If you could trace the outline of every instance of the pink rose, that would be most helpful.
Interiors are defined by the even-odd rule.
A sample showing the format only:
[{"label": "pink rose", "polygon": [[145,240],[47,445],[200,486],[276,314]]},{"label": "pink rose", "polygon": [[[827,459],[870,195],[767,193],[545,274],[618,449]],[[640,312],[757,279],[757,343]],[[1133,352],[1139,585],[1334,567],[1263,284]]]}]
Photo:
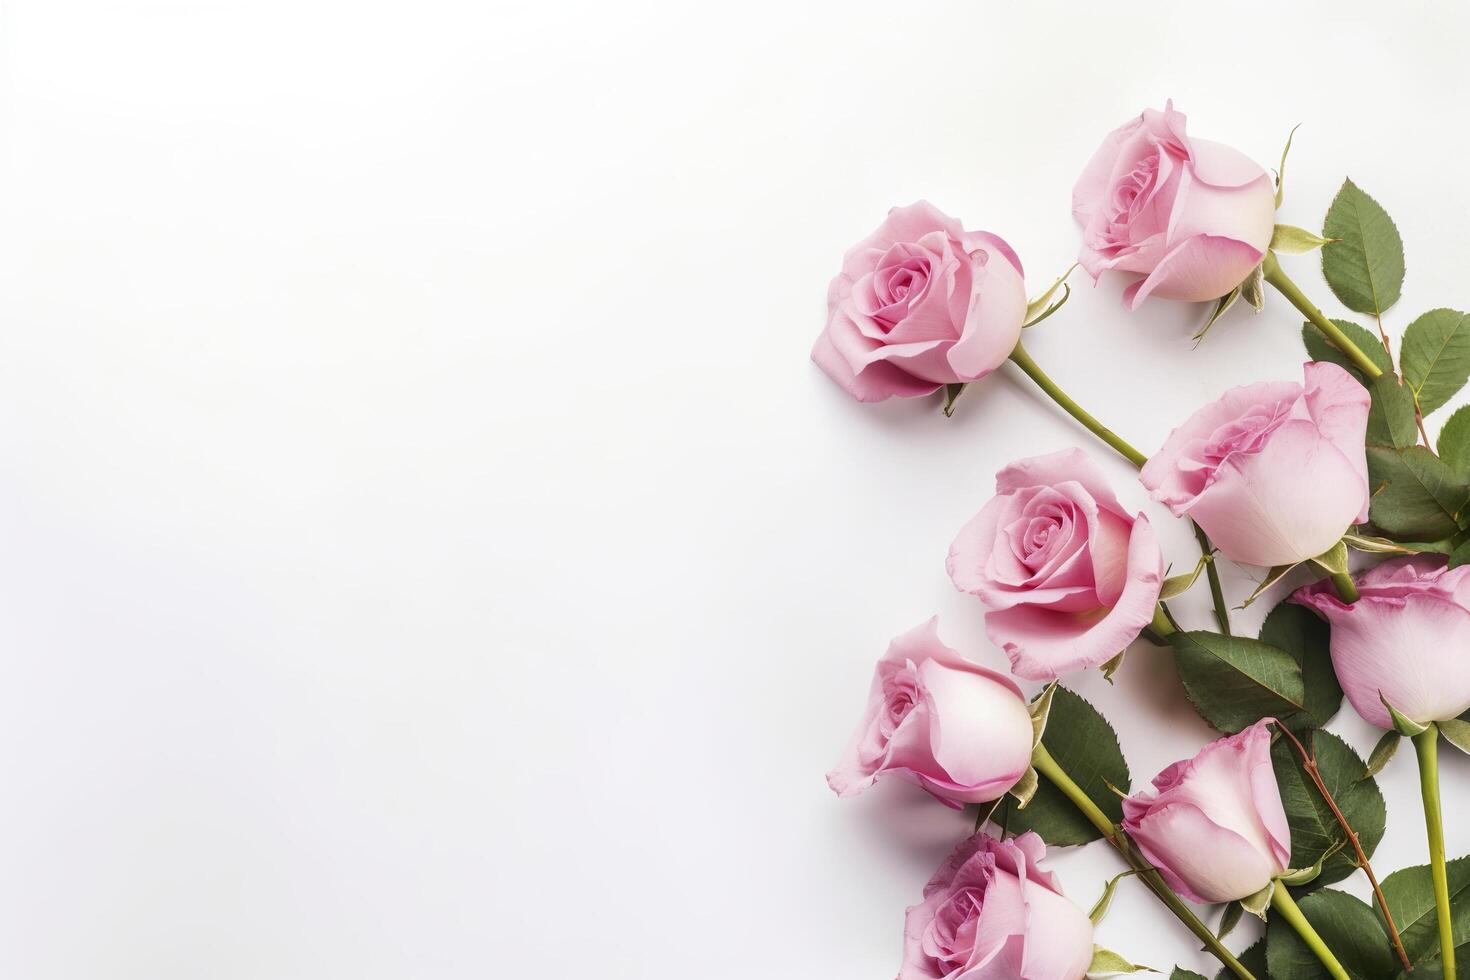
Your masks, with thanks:
[{"label": "pink rose", "polygon": [[894,639],[876,667],[866,712],[838,767],[827,775],[828,785],[840,796],[851,796],[870,786],[880,774],[890,774],[915,783],[952,807],[998,799],[1028,771],[1033,745],[1033,729],[1028,707],[1018,687],[1005,676],[969,662],[938,639],[937,617]]},{"label": "pink rose", "polygon": [[1037,834],[1030,832],[1002,842],[980,832],[961,844],[925,887],[922,902],[906,910],[904,960],[897,980],[935,980],[941,978],[984,980],[1082,980],[1093,960],[1093,926],[1087,915],[1063,895],[1054,875],[1039,868],[1046,847]]},{"label": "pink rose", "polygon": [[970,382],[987,375],[1006,360],[1017,343],[1027,304],[1020,261],[1007,243],[989,232],[965,232],[959,222],[923,201],[904,208],[894,208],[879,228],[847,252],[842,269],[828,287],[828,324],[814,345],[811,357],[820,368],[850,394],[864,402],[930,394],[946,383]]},{"label": "pink rose", "polygon": [[979,596],[991,610],[986,616],[986,635],[1008,655],[1015,675],[1028,679],[1054,679],[1065,673],[1101,664],[1123,651],[1152,620],[1163,578],[1163,558],[1153,529],[1143,514],[1131,514],[1120,505],[1100,468],[1080,450],[1072,449],[1015,462],[996,474],[996,495],[960,532],[950,549],[946,568],[956,587]]},{"label": "pink rose", "polygon": [[1443,555],[1417,555],[1389,559],[1357,578],[1360,599],[1350,605],[1339,600],[1329,580],[1320,581],[1296,591],[1292,601],[1314,609],[1331,624],[1330,651],[1335,673],[1350,703],[1365,720],[1385,730],[1394,727],[1383,698],[1408,719],[1421,723],[1454,719],[1470,707],[1470,564],[1449,569]]},{"label": "pink rose", "polygon": [[1149,109],[1111,133],[1088,164],[1073,190],[1073,213],[1084,229],[1080,263],[1095,280],[1108,268],[1144,275],[1123,294],[1126,307],[1133,310],[1151,294],[1170,299],[1204,301],[1222,296],[1244,281],[1265,256],[1275,225],[1275,192],[1271,178],[1261,166],[1230,147],[1186,136],[1185,117],[1168,103],[1162,112]]},{"label": "pink rose", "polygon": [[1153,780],[1154,793],[1142,792],[1123,800],[1124,829],[1174,890],[1199,903],[1219,903],[1245,898],[1258,892],[1286,869],[1290,856],[1290,832],[1271,762],[1269,718],[1243,731],[1207,744],[1193,759],[1172,764]]},{"label": "pink rose", "polygon": [[1364,442],[1369,406],[1368,392],[1343,369],[1328,362],[1308,362],[1304,369],[1304,383],[1266,382],[1234,388],[1201,409],[1169,434],[1163,447],[1143,467],[1139,478],[1155,500],[1166,504],[1176,516],[1189,516],[1201,527],[1224,555],[1238,562],[1269,567],[1292,564],[1318,556],[1334,546],[1353,523],[1368,519],[1369,489]]}]

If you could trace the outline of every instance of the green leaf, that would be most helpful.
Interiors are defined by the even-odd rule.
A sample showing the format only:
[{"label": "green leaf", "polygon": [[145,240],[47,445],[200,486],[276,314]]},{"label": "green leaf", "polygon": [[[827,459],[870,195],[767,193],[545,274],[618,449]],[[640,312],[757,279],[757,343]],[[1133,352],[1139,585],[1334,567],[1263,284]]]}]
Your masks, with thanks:
[{"label": "green leaf", "polygon": [[1202,975],[1177,967],[1170,974],[1169,980],[1207,980]]},{"label": "green leaf", "polygon": [[1366,779],[1377,775],[1387,764],[1398,750],[1402,737],[1398,732],[1390,730],[1384,733],[1374,747],[1369,756],[1362,778]]},{"label": "green leaf", "polygon": [[1331,204],[1324,223],[1323,237],[1335,240],[1322,249],[1323,272],[1332,291],[1349,309],[1366,314],[1382,314],[1399,299],[1405,270],[1402,241],[1392,220],[1380,205],[1350,180],[1346,180]]},{"label": "green leaf", "polygon": [[[1342,880],[1356,871],[1355,857],[1344,831],[1304,767],[1298,751],[1283,737],[1271,747],[1272,762],[1291,833],[1290,868],[1308,868],[1324,858],[1321,874],[1304,889],[1293,890],[1297,894]],[[1385,833],[1386,811],[1383,797],[1375,781],[1365,777],[1365,762],[1341,739],[1332,733],[1320,731],[1310,734],[1310,744],[1320,776],[1350,825],[1354,828],[1365,853],[1371,857]]]},{"label": "green leaf", "polygon": [[[1387,980],[1395,974],[1395,961],[1387,933],[1375,911],[1353,895],[1325,888],[1299,901],[1301,912],[1354,980]],[[1330,976],[1316,956],[1290,925],[1279,916],[1272,916],[1267,931],[1267,959],[1270,973],[1274,980],[1324,980]]]},{"label": "green leaf", "polygon": [[1403,449],[1415,445],[1418,440],[1414,392],[1410,386],[1401,382],[1397,375],[1386,372],[1369,384],[1371,401],[1366,434],[1366,444]]},{"label": "green leaf", "polygon": [[[1430,866],[1422,865],[1396,871],[1382,881],[1382,890],[1411,962],[1416,964],[1439,953],[1437,915]],[[1462,857],[1446,863],[1451,912],[1453,937],[1457,947],[1470,941],[1470,858]]]},{"label": "green leaf", "polygon": [[1406,328],[1401,345],[1401,364],[1404,378],[1414,390],[1422,413],[1426,416],[1444,404],[1463,387],[1470,375],[1470,315],[1452,309],[1440,308],[1424,313]]},{"label": "green leaf", "polygon": [[[1130,786],[1130,775],[1115,733],[1104,717],[1085,699],[1061,686],[1055,688],[1042,743],[1058,763],[1113,822],[1121,821],[1121,800],[1109,789],[1110,785],[1126,792]],[[1101,838],[1101,834],[1049,780],[1042,779],[1025,810],[1018,809],[1015,800],[1008,796],[992,817],[996,823],[1015,833],[1035,830],[1049,846],[1074,846]]]},{"label": "green leaf", "polygon": [[1438,435],[1437,442],[1438,455],[1463,479],[1470,479],[1470,404],[1459,408],[1445,421]]},{"label": "green leaf", "polygon": [[1295,730],[1322,727],[1336,714],[1341,704],[1343,694],[1332,665],[1329,646],[1330,631],[1327,623],[1306,608],[1283,599],[1267,616],[1259,632],[1259,641],[1285,651],[1300,665],[1303,683],[1304,709],[1296,715],[1280,719]]},{"label": "green leaf", "polygon": [[[1267,960],[1266,939],[1262,937],[1245,950],[1237,955],[1237,959],[1243,967],[1259,980],[1271,980],[1268,973]],[[1222,967],[1213,980],[1238,980],[1235,974],[1227,967]]]},{"label": "green leaf", "polygon": [[1238,732],[1264,717],[1287,718],[1304,709],[1303,668],[1290,653],[1255,639],[1223,635],[1207,631],[1189,631],[1170,634],[1167,638],[1175,650],[1178,672],[1188,697],[1202,717],[1215,728],[1228,733]]},{"label": "green leaf", "polygon": [[1457,546],[1449,553],[1448,568],[1454,568],[1470,562],[1470,541],[1466,541]]},{"label": "green leaf", "polygon": [[1441,459],[1422,446],[1413,446],[1398,452],[1388,447],[1370,446],[1366,449],[1372,495],[1370,520],[1390,537],[1418,541],[1430,541],[1451,536],[1459,530],[1460,517],[1470,496],[1470,490]]},{"label": "green leaf", "polygon": [[[1385,374],[1393,373],[1392,362],[1380,338],[1352,321],[1333,318],[1332,322]],[[1366,384],[1362,373],[1346,355],[1328,341],[1317,327],[1307,321],[1302,328],[1303,342],[1312,360],[1330,362],[1342,367]]]},{"label": "green leaf", "polygon": [[1329,244],[1330,240],[1296,226],[1281,224],[1276,224],[1269,248],[1279,253],[1294,254],[1302,254]]}]

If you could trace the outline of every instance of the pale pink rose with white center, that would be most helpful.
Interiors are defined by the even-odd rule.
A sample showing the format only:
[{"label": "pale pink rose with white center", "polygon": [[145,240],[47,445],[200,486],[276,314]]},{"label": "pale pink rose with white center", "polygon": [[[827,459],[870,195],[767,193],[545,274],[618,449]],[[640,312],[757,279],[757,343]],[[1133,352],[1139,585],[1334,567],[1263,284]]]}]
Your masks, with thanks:
[{"label": "pale pink rose with white center", "polygon": [[1093,925],[1087,915],[1064,895],[1054,874],[1040,868],[1046,847],[1037,834],[1030,832],[1002,842],[980,832],[961,844],[925,887],[923,902],[906,910],[904,956],[898,980],[1082,980],[1093,959]]},{"label": "pale pink rose with white center", "polygon": [[1142,468],[1139,481],[1177,516],[1193,518],[1225,556],[1242,563],[1269,567],[1292,564],[1321,555],[1334,546],[1353,523],[1367,521],[1370,497],[1364,443],[1369,407],[1369,393],[1341,367],[1327,362],[1307,362],[1303,382],[1263,382],[1232,389],[1199,410],[1167,437],[1164,445]]},{"label": "pale pink rose with white center", "polygon": [[1271,719],[1265,719],[1237,734],[1216,740],[1203,748],[1194,758],[1170,765],[1153,780],[1153,792],[1144,791],[1123,800],[1123,828],[1174,890],[1196,902],[1219,903],[1245,898],[1258,892],[1286,869],[1291,853],[1290,831],[1271,762]]},{"label": "pale pink rose with white center", "polygon": [[957,588],[976,595],[992,610],[986,614],[986,635],[1006,652],[1016,676],[1036,680],[1052,680],[1066,673],[1102,664],[1122,652],[1152,620],[1162,585],[1164,565],[1156,535],[1145,515],[1128,512],[1118,501],[1103,471],[1083,451],[1071,449],[1015,462],[996,474],[996,495],[958,534],[949,552],[946,569]]},{"label": "pale pink rose with white center", "polygon": [[1318,611],[1330,624],[1330,652],[1336,676],[1353,708],[1368,722],[1386,730],[1394,727],[1384,699],[1409,720],[1423,724],[1455,718],[1470,708],[1470,564],[1450,569],[1443,555],[1417,555],[1389,559],[1356,578],[1360,598],[1352,604],[1341,602],[1329,580],[1321,580],[1294,593],[1293,601]]},{"label": "pale pink rose with white center", "polygon": [[1004,675],[970,662],[939,640],[936,617],[894,639],[876,666],[866,712],[837,768],[827,775],[828,785],[841,797],[851,796],[870,786],[877,777],[890,775],[915,783],[952,807],[995,800],[1011,789],[1028,770],[1033,746],[1033,729],[1028,707],[1018,687]]},{"label": "pale pink rose with white center", "polygon": [[828,293],[828,324],[812,348],[812,360],[848,393],[863,402],[930,394],[945,384],[976,381],[1005,362],[1018,342],[1027,304],[1020,261],[1005,240],[984,231],[965,231],[960,222],[922,200],[908,207],[894,208],[874,232],[847,252],[840,272],[831,282]]},{"label": "pale pink rose with white center", "polygon": [[1150,296],[1200,302],[1220,297],[1239,285],[1264,258],[1275,226],[1275,192],[1271,176],[1258,164],[1229,146],[1187,136],[1185,116],[1168,103],[1163,111],[1148,109],[1110,134],[1088,164],[1073,190],[1073,214],[1085,229],[1079,261],[1094,281],[1107,269],[1143,275],[1125,290],[1124,304],[1132,310]]}]

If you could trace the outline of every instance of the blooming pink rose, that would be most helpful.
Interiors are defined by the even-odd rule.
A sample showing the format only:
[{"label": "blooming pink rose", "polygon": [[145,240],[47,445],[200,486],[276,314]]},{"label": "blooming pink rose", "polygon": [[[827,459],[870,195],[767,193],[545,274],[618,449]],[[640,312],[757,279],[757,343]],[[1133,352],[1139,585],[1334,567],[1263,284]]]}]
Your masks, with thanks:
[{"label": "blooming pink rose", "polygon": [[1087,915],[1063,895],[1054,875],[1039,868],[1046,847],[1037,834],[1030,832],[1002,842],[980,832],[961,844],[925,887],[921,904],[910,907],[906,913],[904,957],[898,980],[1082,980],[1093,960],[1093,926]]},{"label": "blooming pink rose", "polygon": [[1349,605],[1339,600],[1329,580],[1323,580],[1296,591],[1292,601],[1313,609],[1330,622],[1330,651],[1336,675],[1350,703],[1365,720],[1387,730],[1394,726],[1383,699],[1410,720],[1421,723],[1454,719],[1470,707],[1470,581],[1470,564],[1449,569],[1443,555],[1418,555],[1389,559],[1358,577],[1359,600]]},{"label": "blooming pink rose", "polygon": [[879,774],[890,774],[915,783],[952,807],[998,799],[1028,771],[1033,745],[1033,729],[1028,707],[1018,687],[1005,676],[967,661],[938,638],[936,617],[893,640],[876,667],[866,712],[838,767],[827,775],[828,785],[840,796],[851,796],[871,785]]},{"label": "blooming pink rose", "polygon": [[959,222],[922,201],[904,208],[894,208],[879,228],[847,252],[842,269],[828,287],[828,324],[814,345],[811,357],[823,371],[859,401],[882,401],[892,396],[911,397],[932,393],[944,384],[975,381],[1005,362],[1017,343],[1027,304],[1020,261],[1007,243],[990,232],[965,232]]},{"label": "blooming pink rose", "polygon": [[1265,382],[1234,388],[1201,409],[1169,434],[1163,446],[1143,467],[1139,478],[1155,500],[1166,504],[1175,515],[1192,517],[1224,555],[1238,562],[1269,567],[1296,563],[1322,554],[1336,544],[1351,524],[1368,519],[1369,489],[1364,442],[1369,406],[1368,392],[1342,368],[1327,362],[1308,362],[1304,369],[1304,383]]},{"label": "blooming pink rose", "polygon": [[1103,472],[1081,450],[1071,449],[1015,462],[996,474],[997,495],[959,533],[948,554],[947,571],[958,589],[975,594],[987,604],[987,636],[1004,650],[1016,675],[1028,679],[1054,679],[1065,673],[1101,664],[1123,651],[1152,620],[1162,585],[1163,560],[1156,536],[1146,516],[1130,514],[1117,500]]},{"label": "blooming pink rose", "polygon": [[1132,310],[1152,294],[1169,299],[1203,301],[1220,297],[1239,285],[1264,258],[1275,225],[1275,192],[1271,178],[1262,167],[1231,147],[1185,135],[1185,117],[1168,103],[1162,112],[1149,109],[1111,133],[1088,164],[1073,190],[1073,213],[1084,229],[1080,263],[1095,280],[1108,268],[1144,275],[1124,292],[1125,305]]},{"label": "blooming pink rose", "polygon": [[1237,734],[1216,740],[1203,748],[1193,759],[1172,764],[1153,780],[1154,793],[1142,792],[1123,800],[1124,829],[1174,890],[1197,902],[1216,903],[1242,899],[1259,891],[1286,869],[1290,856],[1290,832],[1271,762],[1269,718]]}]

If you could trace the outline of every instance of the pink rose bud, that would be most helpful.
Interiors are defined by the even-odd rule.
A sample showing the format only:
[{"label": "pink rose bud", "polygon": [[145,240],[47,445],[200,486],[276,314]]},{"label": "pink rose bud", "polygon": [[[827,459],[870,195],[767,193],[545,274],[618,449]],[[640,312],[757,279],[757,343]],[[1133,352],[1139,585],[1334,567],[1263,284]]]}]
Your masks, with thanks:
[{"label": "pink rose bud", "polygon": [[1046,847],[1037,834],[1030,832],[1002,842],[980,832],[961,844],[925,887],[922,902],[906,910],[904,957],[898,980],[932,980],[936,978],[1018,978],[1022,980],[1082,980],[1093,960],[1093,924],[1084,912],[1064,896],[1054,875],[1039,867]]},{"label": "pink rose bud", "polygon": [[1013,787],[1029,768],[1033,744],[1033,729],[1028,707],[1018,687],[1003,675],[970,662],[939,640],[936,617],[893,640],[876,667],[866,712],[838,767],[827,775],[828,785],[841,797],[851,796],[870,786],[879,775],[890,774],[914,783],[955,808],[996,799]]},{"label": "pink rose bud", "polygon": [[1168,102],[1162,112],[1150,108],[1108,135],[1075,184],[1072,211],[1084,229],[1080,263],[1094,280],[1109,268],[1144,275],[1124,291],[1125,306],[1133,310],[1150,295],[1179,300],[1204,301],[1223,296],[1244,281],[1265,256],[1275,225],[1275,189],[1264,168],[1233,148],[1186,135],[1185,117]]},{"label": "pink rose bud", "polygon": [[1204,747],[1194,758],[1168,767],[1153,780],[1154,793],[1142,792],[1123,800],[1124,829],[1174,890],[1195,901],[1205,903],[1226,902],[1252,896],[1285,870],[1290,856],[1290,832],[1271,762],[1269,718],[1233,736],[1219,739]]},{"label": "pink rose bud", "polygon": [[985,617],[987,636],[1009,656],[1014,674],[1027,679],[1050,680],[1072,671],[1102,664],[1122,652],[1152,620],[1162,585],[1163,561],[1156,535],[1143,514],[1131,514],[1120,505],[1100,468],[1080,450],[1072,449],[1015,462],[996,474],[997,494],[960,532],[950,549],[946,568],[957,589],[979,596],[991,610]]},{"label": "pink rose bud", "polygon": [[1166,504],[1176,516],[1192,517],[1224,555],[1238,562],[1268,567],[1292,564],[1321,555],[1335,545],[1352,524],[1368,519],[1369,489],[1364,442],[1369,406],[1368,392],[1342,368],[1327,362],[1308,362],[1304,369],[1304,383],[1265,382],[1234,388],[1201,409],[1168,436],[1163,447],[1141,468],[1140,479],[1155,500]]},{"label": "pink rose bud", "polygon": [[850,395],[864,402],[925,395],[948,383],[971,382],[987,375],[1006,360],[1017,343],[1027,307],[1021,263],[1008,244],[990,232],[965,232],[960,222],[923,201],[904,208],[894,208],[880,227],[846,253],[842,269],[828,287],[828,324],[814,345],[811,359]]},{"label": "pink rose bud", "polygon": [[1417,555],[1390,559],[1356,578],[1361,598],[1351,605],[1341,602],[1328,579],[1297,590],[1292,601],[1314,609],[1331,624],[1330,651],[1335,673],[1350,703],[1365,720],[1383,729],[1394,728],[1383,699],[1411,721],[1425,723],[1455,718],[1470,707],[1470,564],[1448,569],[1445,556]]}]

